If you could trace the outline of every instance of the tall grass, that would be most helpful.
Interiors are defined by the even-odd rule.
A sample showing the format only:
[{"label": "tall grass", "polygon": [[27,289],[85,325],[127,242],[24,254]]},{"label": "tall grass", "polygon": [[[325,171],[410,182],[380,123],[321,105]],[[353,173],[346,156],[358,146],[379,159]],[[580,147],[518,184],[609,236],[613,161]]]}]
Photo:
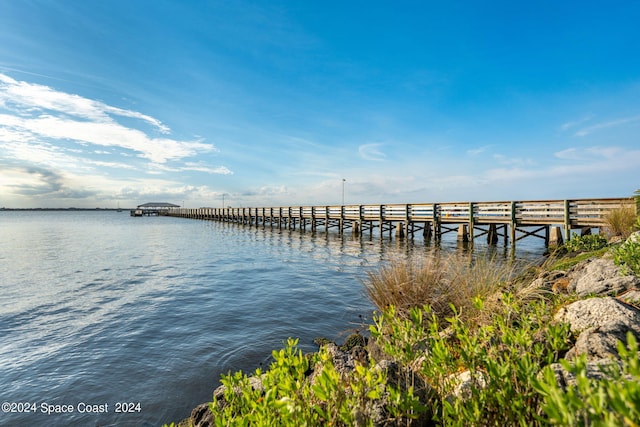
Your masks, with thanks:
[{"label": "tall grass", "polygon": [[403,317],[409,317],[412,308],[429,305],[437,316],[442,319],[453,314],[453,306],[464,318],[471,318],[479,314],[473,303],[474,298],[479,297],[491,302],[498,291],[512,286],[522,269],[514,264],[500,261],[494,258],[478,257],[462,254],[434,254],[420,257],[399,256],[392,259],[376,271],[369,271],[363,284],[370,300],[382,311],[393,305],[397,314]]},{"label": "tall grass", "polygon": [[630,234],[634,232],[638,221],[635,206],[621,207],[613,210],[605,216],[605,221],[607,224],[606,230],[610,236],[620,236],[624,239],[628,238]]}]

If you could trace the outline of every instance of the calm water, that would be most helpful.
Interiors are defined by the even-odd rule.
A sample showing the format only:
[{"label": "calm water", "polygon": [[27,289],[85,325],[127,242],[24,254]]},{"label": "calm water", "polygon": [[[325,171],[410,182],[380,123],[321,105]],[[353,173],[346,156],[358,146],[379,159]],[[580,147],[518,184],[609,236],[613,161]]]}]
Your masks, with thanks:
[{"label": "calm water", "polygon": [[[35,412],[0,412],[0,425],[79,425],[156,426],[185,418],[196,404],[210,400],[221,374],[240,369],[248,371],[268,362],[271,349],[280,348],[287,337],[298,337],[304,350],[315,350],[312,340],[319,335],[339,341],[370,318],[373,309],[364,294],[360,280],[383,259],[397,251],[430,251],[424,242],[409,246],[376,238],[359,240],[331,235],[241,227],[231,224],[163,217],[131,218],[127,212],[0,212],[0,401],[17,404],[9,409]],[[525,256],[541,255],[541,245],[522,248]],[[42,414],[43,410],[73,410],[69,413]],[[116,409],[130,409],[134,412],[117,413]]]}]

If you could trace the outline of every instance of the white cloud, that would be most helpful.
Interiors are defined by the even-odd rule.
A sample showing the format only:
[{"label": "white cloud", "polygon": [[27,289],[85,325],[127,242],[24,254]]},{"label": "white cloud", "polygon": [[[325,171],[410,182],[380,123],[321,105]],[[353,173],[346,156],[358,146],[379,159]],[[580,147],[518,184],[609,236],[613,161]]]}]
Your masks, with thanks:
[{"label": "white cloud", "polygon": [[494,154],[493,157],[497,162],[503,165],[519,166],[532,165],[536,162],[530,159],[526,159],[515,157],[508,157],[504,155],[500,154]]},{"label": "white cloud", "polygon": [[473,156],[479,155],[480,154],[486,151],[492,147],[492,145],[487,145],[473,149],[470,149],[466,151],[467,154]]},{"label": "white cloud", "polygon": [[594,146],[596,147],[578,148],[573,147],[554,153],[554,156],[560,159],[564,160],[587,161],[585,160],[597,161],[612,160],[622,162],[619,164],[625,164],[625,156],[634,156],[634,151],[629,151],[625,152],[622,148],[613,146],[606,147]]},{"label": "white cloud", "polygon": [[592,114],[588,114],[588,115],[576,120],[568,122],[565,123],[560,126],[560,130],[565,131],[578,126],[588,121],[589,121],[595,117],[596,116]]},{"label": "white cloud", "polygon": [[10,113],[0,114],[0,142],[44,140],[70,141],[102,147],[118,147],[136,152],[141,157],[155,163],[162,163],[194,156],[202,152],[216,151],[215,146],[198,141],[182,141],[164,137],[153,137],[139,129],[126,126],[115,119],[124,117],[136,119],[151,126],[165,136],[170,130],[157,119],[144,114],[111,106],[101,102],[54,90],[46,86],[17,81],[0,73],[0,106]]},{"label": "white cloud", "polygon": [[170,133],[169,129],[158,120],[138,112],[123,109],[107,105],[101,102],[79,96],[58,91],[46,86],[24,82],[17,81],[8,76],[0,73],[0,106],[17,110],[27,114],[36,111],[52,111],[92,121],[110,121],[109,114],[113,115],[138,119],[150,124],[163,133]]},{"label": "white cloud", "polygon": [[381,161],[385,159],[386,155],[378,149],[383,145],[380,143],[371,143],[369,144],[364,144],[358,147],[358,151],[361,157],[366,160],[375,161]]},{"label": "white cloud", "polygon": [[[196,157],[201,153],[217,151],[216,147],[201,140],[178,140],[169,135],[170,129],[158,120],[142,113],[112,106],[102,102],[62,92],[46,86],[22,82],[0,73],[0,193],[9,201],[25,206],[59,205],[68,203],[55,199],[90,198],[86,203],[92,204],[99,200],[125,200],[127,195],[123,188],[135,188],[136,200],[164,196],[185,199],[192,197],[209,198],[216,193],[206,186],[192,186],[159,177],[148,178],[145,174],[166,175],[175,172],[191,171],[227,175],[233,172],[221,165],[212,166],[203,162],[185,161]],[[83,206],[80,200],[71,205]],[[127,177],[118,174],[127,170]]]},{"label": "white cloud", "polygon": [[596,131],[609,128],[620,126],[640,121],[640,115],[635,116],[617,119],[606,122],[599,123],[582,129],[576,132],[574,136],[578,136],[582,137],[590,134]]},{"label": "white cloud", "polygon": [[131,150],[137,152],[142,157],[156,163],[164,163],[170,160],[177,160],[195,155],[200,152],[216,150],[213,146],[199,142],[192,142],[178,141],[166,138],[152,138],[140,130],[129,128],[114,122],[94,122],[78,121],[59,117],[47,116],[26,119],[4,114],[0,116],[0,126],[8,127],[10,132],[18,133],[26,136],[30,134],[32,139],[70,140],[105,147],[113,146]]},{"label": "white cloud", "polygon": [[211,174],[219,174],[226,175],[233,174],[233,172],[227,168],[223,166],[214,167],[210,167],[200,164],[193,163],[187,162],[184,167],[180,168],[181,170],[185,170],[203,172]]}]

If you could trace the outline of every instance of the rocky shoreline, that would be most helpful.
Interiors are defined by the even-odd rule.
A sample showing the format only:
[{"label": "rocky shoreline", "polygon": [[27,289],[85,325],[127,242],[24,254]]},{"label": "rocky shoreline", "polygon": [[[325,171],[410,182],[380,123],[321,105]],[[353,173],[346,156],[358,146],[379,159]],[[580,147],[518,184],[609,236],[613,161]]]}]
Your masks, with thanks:
[{"label": "rocky shoreline", "polygon": [[[609,255],[585,260],[566,270],[545,271],[533,280],[527,288],[571,296],[574,301],[561,308],[553,317],[554,321],[567,323],[576,339],[574,345],[563,358],[570,361],[580,355],[587,355],[587,375],[594,379],[602,377],[602,366],[615,362],[618,357],[617,342],[627,343],[627,334],[631,332],[640,342],[640,277],[633,275],[625,275]],[[346,374],[354,369],[357,361],[372,359],[382,368],[389,372],[389,381],[393,381],[393,371],[398,369],[396,362],[382,353],[373,340],[367,340],[362,336],[356,335],[351,337],[341,346],[331,342],[322,343],[333,360],[334,365],[339,372]],[[214,425],[213,416],[209,408],[209,403],[204,403],[194,408],[189,418],[181,422],[180,426],[208,427]],[[457,377],[458,384],[456,398],[465,398],[464,389],[471,387],[483,387],[477,381],[473,382],[468,372],[460,372]],[[559,362],[551,365],[559,384],[568,385],[575,383],[575,376],[569,372]],[[261,388],[260,378],[252,377],[252,386],[257,389]],[[223,397],[224,389],[222,385],[212,393],[219,398]],[[640,241],[640,232],[635,232],[627,241]],[[314,380],[311,372],[309,380]]]}]

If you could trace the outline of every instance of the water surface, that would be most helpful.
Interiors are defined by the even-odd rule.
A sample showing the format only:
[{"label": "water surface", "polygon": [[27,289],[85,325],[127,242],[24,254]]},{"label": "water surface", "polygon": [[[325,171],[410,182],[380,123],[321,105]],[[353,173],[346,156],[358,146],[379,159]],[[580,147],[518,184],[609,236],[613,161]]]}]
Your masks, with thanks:
[{"label": "water surface", "polygon": [[[131,218],[127,212],[99,211],[0,211],[0,402],[31,403],[26,413],[0,412],[0,425],[74,425],[155,426],[185,418],[196,404],[210,400],[221,374],[239,369],[250,371],[269,362],[270,350],[280,348],[287,337],[298,337],[304,350],[314,351],[313,338],[320,336],[340,341],[355,329],[362,329],[373,309],[364,294],[361,282],[367,272],[395,252],[430,252],[433,247],[421,241],[413,245],[379,238],[359,239],[331,234],[257,228],[216,222],[164,217]],[[131,413],[115,413],[116,405],[123,402],[139,403]],[[80,413],[85,404],[93,405],[104,413]],[[541,254],[543,249],[524,245],[522,253]],[[73,409],[71,413],[46,415],[42,410]],[[503,256],[510,251],[500,247],[496,251]],[[455,248],[455,243],[443,243],[444,247]]]}]

